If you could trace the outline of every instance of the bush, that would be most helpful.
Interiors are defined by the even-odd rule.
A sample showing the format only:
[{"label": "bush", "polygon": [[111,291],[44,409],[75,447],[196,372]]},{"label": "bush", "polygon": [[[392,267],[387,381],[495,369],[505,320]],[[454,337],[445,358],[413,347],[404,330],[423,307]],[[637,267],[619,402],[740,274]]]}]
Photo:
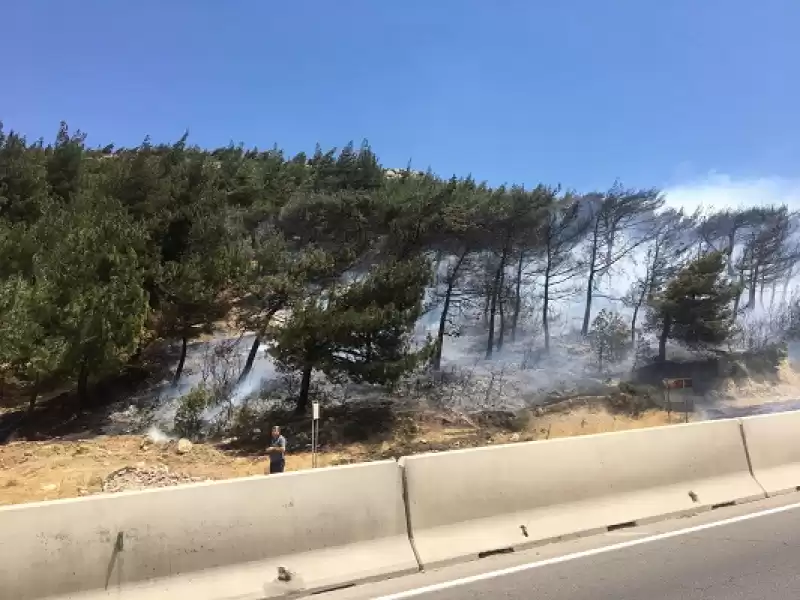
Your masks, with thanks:
[{"label": "bush", "polygon": [[654,387],[646,385],[637,385],[627,382],[621,382],[619,385],[619,390],[608,395],[606,399],[609,410],[616,413],[624,414],[628,414],[634,417],[640,416],[642,412],[650,409],[659,407],[657,399],[660,392]]},{"label": "bush", "polygon": [[202,433],[204,422],[202,417],[206,409],[211,405],[212,399],[212,393],[205,385],[200,385],[195,387],[188,393],[182,397],[174,418],[174,432],[183,437],[194,440],[198,439]]},{"label": "bush", "polygon": [[516,412],[510,421],[509,425],[512,432],[520,433],[526,431],[531,423],[532,417],[531,412],[525,408]]}]

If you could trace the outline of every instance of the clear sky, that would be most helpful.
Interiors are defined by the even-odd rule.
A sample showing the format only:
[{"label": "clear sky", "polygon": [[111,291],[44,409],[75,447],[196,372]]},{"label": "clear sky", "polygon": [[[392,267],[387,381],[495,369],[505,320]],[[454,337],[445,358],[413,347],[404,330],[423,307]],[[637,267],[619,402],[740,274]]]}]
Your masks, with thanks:
[{"label": "clear sky", "polygon": [[156,141],[176,139],[187,128],[194,143],[206,146],[240,142],[265,148],[276,144],[292,152],[368,139],[386,166],[430,167],[442,176],[473,174],[492,183],[560,183],[581,190],[606,187],[618,176],[627,184],[667,187],[692,202],[707,191],[724,203],[730,188],[758,201],[766,189],[778,199],[800,200],[800,0],[481,0],[283,0],[0,0],[3,25],[0,43],[5,75],[0,93],[0,120],[31,137],[52,138],[61,119],[87,132],[91,144],[137,145],[147,133]]}]

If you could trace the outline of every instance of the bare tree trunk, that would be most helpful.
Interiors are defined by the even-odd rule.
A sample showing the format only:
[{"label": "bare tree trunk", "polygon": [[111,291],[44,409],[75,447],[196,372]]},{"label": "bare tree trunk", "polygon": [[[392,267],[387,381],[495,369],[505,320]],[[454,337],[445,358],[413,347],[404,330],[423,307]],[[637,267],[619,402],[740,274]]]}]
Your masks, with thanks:
[{"label": "bare tree trunk", "polygon": [[739,280],[738,285],[739,289],[734,299],[733,316],[734,322],[737,316],[741,303],[741,299],[745,288],[744,284],[745,280],[744,269],[744,264],[742,261],[739,271]]},{"label": "bare tree trunk", "polygon": [[784,305],[787,300],[788,290],[789,284],[792,277],[792,273],[791,269],[789,273],[785,280],[782,288],[781,301]]},{"label": "bare tree trunk", "polygon": [[500,284],[505,265],[506,249],[504,248],[500,263],[495,274],[492,292],[491,303],[489,314],[489,328],[486,353],[485,358],[490,359],[492,358],[494,346],[495,321],[498,297],[500,293]]},{"label": "bare tree trunk", "polygon": [[524,255],[524,251],[521,251],[517,265],[515,287],[515,298],[514,311],[512,320],[511,337],[512,343],[516,341],[516,337],[521,307],[521,283]]},{"label": "bare tree trunk", "polygon": [[[456,278],[454,270],[453,275],[449,278],[441,314],[438,328],[436,345],[434,349],[434,353],[432,359],[432,365],[435,370],[441,369],[441,361],[443,345],[448,316],[451,303],[452,294]],[[461,258],[455,269],[460,266]]]},{"label": "bare tree trunk", "polygon": [[435,370],[439,370],[441,366],[441,359],[443,347],[443,342],[452,298],[452,294],[460,270],[468,253],[466,248],[458,255],[458,259],[448,277],[447,283],[447,287],[438,328],[436,345],[432,359],[432,365]]},{"label": "bare tree trunk", "polygon": [[669,335],[672,321],[671,316],[667,315],[666,314],[663,324],[659,339],[659,349],[658,360],[662,362],[666,360],[666,345]]},{"label": "bare tree trunk", "polygon": [[89,371],[87,361],[84,357],[81,362],[78,378],[78,382],[77,390],[79,406],[80,409],[87,408],[91,403],[89,395],[88,384]]},{"label": "bare tree trunk", "polygon": [[498,305],[500,321],[500,326],[497,343],[497,350],[501,351],[503,347],[505,332],[505,312],[504,307],[505,303],[504,294],[502,294],[502,290],[504,290],[505,277],[503,276],[500,283],[501,296],[499,299],[499,305]]},{"label": "bare tree trunk", "polygon": [[756,295],[758,284],[759,269],[759,265],[756,264],[751,276],[750,280],[748,300],[748,304],[747,308],[751,310],[755,309],[756,305]]},{"label": "bare tree trunk", "polygon": [[634,307],[631,322],[631,343],[634,344],[636,335],[636,325],[641,303],[637,303]]},{"label": "bare tree trunk", "polygon": [[177,386],[181,376],[184,369],[187,352],[188,342],[188,337],[184,334],[182,338],[182,343],[181,352],[177,368],[176,369],[173,380],[173,386]]},{"label": "bare tree trunk", "polygon": [[734,228],[729,235],[728,244],[728,252],[726,258],[727,268],[728,274],[732,277],[735,273],[733,262],[733,256],[735,241],[736,230]]},{"label": "bare tree trunk", "polygon": [[659,244],[658,240],[656,240],[653,259],[650,269],[650,273],[646,287],[647,302],[651,302],[655,295],[655,289],[657,281],[656,272],[656,266],[657,266],[660,253]]},{"label": "bare tree trunk", "polygon": [[30,391],[28,409],[28,415],[29,417],[33,415],[38,397],[40,382],[39,376],[37,375],[33,383]]},{"label": "bare tree trunk", "polygon": [[260,346],[261,340],[260,336],[256,334],[245,364],[238,380],[239,383],[245,380],[252,370],[257,353]]},{"label": "bare tree trunk", "polygon": [[542,321],[544,336],[545,348],[544,346],[545,353],[549,353],[550,349],[550,335],[548,314],[549,308],[549,293],[551,269],[551,258],[548,254],[544,277],[543,297],[542,310]]},{"label": "bare tree trunk", "polygon": [[488,329],[489,321],[489,313],[492,300],[493,294],[490,288],[492,286],[486,286],[485,292],[486,292],[484,300],[483,315],[483,326]]},{"label": "bare tree trunk", "polygon": [[303,369],[302,374],[301,385],[295,409],[295,414],[300,415],[306,414],[308,409],[310,386],[312,371],[312,365],[308,364]]},{"label": "bare tree trunk", "polygon": [[583,321],[581,331],[581,335],[585,338],[588,334],[591,316],[591,309],[593,297],[593,288],[596,271],[596,267],[598,239],[597,225],[595,228],[591,252],[591,256],[589,264],[589,271],[587,281],[585,307]]},{"label": "bare tree trunk", "polygon": [[[640,294],[636,303],[634,307],[633,313],[631,321],[631,340],[632,344],[635,343],[636,335],[636,327],[638,315],[647,293],[647,283],[646,280],[642,287]],[[648,274],[646,274],[646,278],[650,277],[648,272]]]}]

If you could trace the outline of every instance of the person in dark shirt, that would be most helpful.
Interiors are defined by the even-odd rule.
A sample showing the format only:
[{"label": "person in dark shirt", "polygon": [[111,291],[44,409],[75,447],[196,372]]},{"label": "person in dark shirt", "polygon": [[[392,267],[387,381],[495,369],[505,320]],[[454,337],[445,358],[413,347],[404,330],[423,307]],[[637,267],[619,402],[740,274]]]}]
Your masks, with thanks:
[{"label": "person in dark shirt", "polygon": [[271,444],[268,450],[270,459],[270,464],[269,473],[272,474],[284,472],[285,466],[286,441],[285,437],[281,435],[280,428],[281,427],[275,426],[272,429],[272,435]]}]

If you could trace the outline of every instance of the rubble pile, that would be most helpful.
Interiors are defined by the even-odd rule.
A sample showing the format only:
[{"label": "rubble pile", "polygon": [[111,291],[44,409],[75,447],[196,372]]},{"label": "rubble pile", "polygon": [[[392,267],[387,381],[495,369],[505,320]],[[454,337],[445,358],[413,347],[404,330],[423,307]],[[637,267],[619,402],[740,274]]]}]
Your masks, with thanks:
[{"label": "rubble pile", "polygon": [[166,466],[148,467],[147,466],[127,466],[112,472],[103,480],[102,491],[106,493],[172,486],[182,484],[204,481],[204,479],[170,471]]}]

